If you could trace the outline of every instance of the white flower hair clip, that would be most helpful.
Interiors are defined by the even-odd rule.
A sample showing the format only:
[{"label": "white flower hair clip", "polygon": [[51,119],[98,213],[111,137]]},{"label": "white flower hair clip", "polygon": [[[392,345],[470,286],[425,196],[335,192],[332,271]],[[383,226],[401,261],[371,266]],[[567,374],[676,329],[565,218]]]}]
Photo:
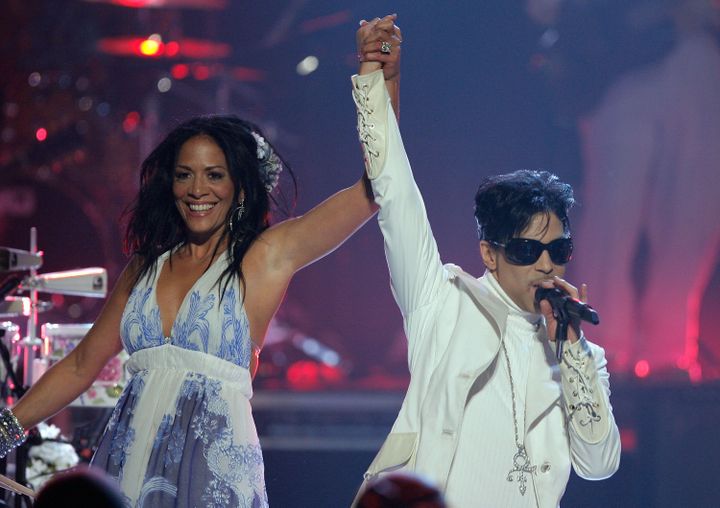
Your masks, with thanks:
[{"label": "white flower hair clip", "polygon": [[254,131],[250,131],[255,140],[257,145],[257,157],[260,162],[260,175],[266,190],[269,194],[277,185],[279,180],[280,174],[283,170],[282,161],[269,144],[261,135]]}]

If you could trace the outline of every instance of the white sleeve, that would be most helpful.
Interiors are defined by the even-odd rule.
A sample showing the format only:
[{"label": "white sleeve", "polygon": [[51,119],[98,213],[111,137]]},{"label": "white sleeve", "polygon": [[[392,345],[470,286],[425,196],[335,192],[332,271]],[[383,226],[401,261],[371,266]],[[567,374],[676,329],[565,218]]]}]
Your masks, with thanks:
[{"label": "white sleeve", "polygon": [[[405,320],[412,358],[415,347],[413,334],[425,338],[428,325],[432,326],[432,318],[424,309],[434,302],[445,285],[448,275],[442,265],[435,240],[432,233],[421,194],[414,180],[381,70],[367,75],[353,76],[353,96],[357,107],[359,136],[363,147],[367,174],[371,182],[376,204],[380,206],[378,217],[379,225],[383,235],[385,251],[390,273],[392,291]],[[420,323],[410,317],[414,314],[424,316]],[[407,330],[410,321],[412,330]]]},{"label": "white sleeve", "polygon": [[586,479],[603,479],[612,475],[619,468],[620,452],[620,437],[609,400],[610,392],[606,358],[602,348],[587,341],[584,336],[573,344],[566,345],[560,365],[564,406],[568,421],[568,429],[573,467],[579,476]]}]

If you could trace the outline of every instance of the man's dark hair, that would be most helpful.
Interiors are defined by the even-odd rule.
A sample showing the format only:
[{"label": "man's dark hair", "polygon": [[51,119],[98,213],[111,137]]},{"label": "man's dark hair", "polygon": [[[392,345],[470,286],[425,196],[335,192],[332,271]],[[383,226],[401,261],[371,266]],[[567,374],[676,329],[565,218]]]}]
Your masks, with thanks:
[{"label": "man's dark hair", "polygon": [[475,197],[475,214],[480,239],[500,243],[505,243],[512,238],[517,236],[528,227],[533,216],[539,213],[544,214],[554,213],[562,223],[566,235],[570,230],[568,212],[575,202],[571,185],[559,181],[557,176],[546,171],[521,170],[510,173],[488,177],[481,182]]}]

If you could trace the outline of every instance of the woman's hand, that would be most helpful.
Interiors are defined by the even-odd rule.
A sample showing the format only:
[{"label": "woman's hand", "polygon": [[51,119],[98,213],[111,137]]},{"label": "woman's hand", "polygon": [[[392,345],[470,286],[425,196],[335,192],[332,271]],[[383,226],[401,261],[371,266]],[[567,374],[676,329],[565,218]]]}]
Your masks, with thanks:
[{"label": "woman's hand", "polygon": [[370,21],[362,20],[356,34],[357,52],[360,63],[359,74],[363,75],[382,69],[386,85],[395,115],[398,120],[400,115],[399,106],[399,97],[400,65],[402,35],[400,29],[395,25],[396,13],[380,18],[376,18]]},{"label": "woman's hand", "polygon": [[357,51],[360,62],[359,74],[366,74],[382,68],[385,80],[390,81],[399,80],[402,36],[400,29],[395,24],[398,15],[392,14],[381,18],[376,18],[370,21],[362,20],[356,34]]}]

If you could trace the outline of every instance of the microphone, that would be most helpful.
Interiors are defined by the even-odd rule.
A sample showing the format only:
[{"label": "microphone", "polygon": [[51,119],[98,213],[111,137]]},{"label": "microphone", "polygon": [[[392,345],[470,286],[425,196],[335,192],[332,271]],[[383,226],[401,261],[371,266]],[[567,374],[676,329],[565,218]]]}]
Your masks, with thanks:
[{"label": "microphone", "polygon": [[599,315],[592,307],[570,296],[557,288],[537,287],[535,294],[535,303],[539,306],[541,300],[547,300],[553,308],[553,311],[561,316],[566,316],[580,320],[586,321],[594,325],[599,324]]}]

